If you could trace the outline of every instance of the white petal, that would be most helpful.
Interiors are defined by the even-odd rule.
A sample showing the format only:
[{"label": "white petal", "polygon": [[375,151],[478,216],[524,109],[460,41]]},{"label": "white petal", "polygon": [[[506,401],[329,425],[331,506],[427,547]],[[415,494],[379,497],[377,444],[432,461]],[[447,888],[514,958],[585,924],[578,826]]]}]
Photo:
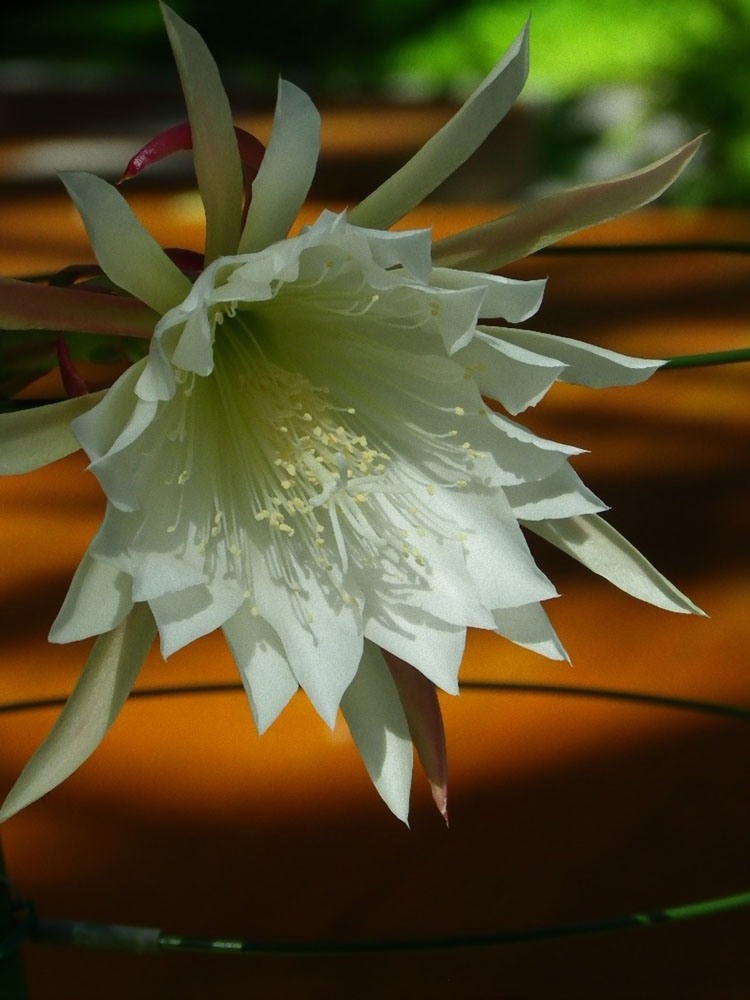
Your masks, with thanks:
[{"label": "white petal", "polygon": [[350,212],[352,224],[366,227],[387,229],[418,204],[461,165],[481,144],[510,108],[523,87],[528,73],[528,22],[495,67],[454,116],[400,169]]},{"label": "white petal", "polygon": [[239,588],[223,585],[219,582],[213,582],[210,586],[198,585],[182,589],[178,592],[165,594],[149,602],[159,631],[162,656],[166,658],[196,639],[208,634],[221,626],[235,614],[243,600],[243,595]]},{"label": "white petal", "polygon": [[97,639],[79,680],[50,733],[27,764],[18,780],[7,797],[0,812],[0,822],[5,820],[58,785],[73,773],[94,751],[115,719],[131,690],[155,636],[153,619],[146,605],[137,605],[119,626]]},{"label": "white petal", "polygon": [[[420,520],[424,520],[427,512],[435,512],[438,527],[430,525],[421,538],[415,530],[414,518],[410,519],[401,509],[384,498],[381,502],[386,521],[393,531],[401,535],[405,543],[413,545],[419,552],[420,561],[410,565],[406,577],[406,569],[398,563],[392,568],[384,553],[382,574],[384,581],[383,587],[361,585],[368,597],[368,610],[372,609],[379,596],[389,604],[402,602],[448,623],[461,627],[492,628],[492,618],[489,608],[483,603],[475,582],[467,568],[464,546],[458,539],[460,522],[455,524],[455,492],[436,489],[432,495],[414,493],[415,504],[421,511]],[[451,528],[451,535],[446,537],[440,532]],[[389,587],[395,589],[395,596],[391,595]]]},{"label": "white petal", "polygon": [[366,234],[367,242],[375,262],[381,267],[385,269],[401,266],[423,284],[429,284],[432,267],[431,255],[432,249],[432,237],[430,229],[410,230],[402,230],[394,232],[367,230],[352,226],[352,230]]},{"label": "white petal", "polygon": [[72,420],[95,406],[106,394],[102,391],[42,406],[34,407],[0,415],[0,474],[5,475],[21,474],[41,467],[59,459],[79,449],[80,445],[73,433],[70,426]]},{"label": "white petal", "polygon": [[301,588],[299,593],[291,590],[283,577],[279,578],[267,565],[262,550],[252,552],[253,564],[254,599],[260,613],[275,630],[282,642],[287,659],[296,679],[326,723],[333,729],[342,694],[351,682],[362,654],[362,628],[358,609],[343,605],[340,599],[323,590],[321,584],[311,570],[299,564],[293,553],[289,554],[289,569]]},{"label": "white petal", "polygon": [[369,774],[377,790],[392,812],[405,823],[408,819],[409,799],[413,761],[413,750],[408,726],[395,685],[380,650],[371,643],[366,641],[357,673],[341,699],[341,707],[348,726]]},{"label": "white petal", "polygon": [[506,488],[505,493],[511,505],[514,516],[520,520],[532,520],[565,519],[581,514],[597,513],[609,508],[587,488],[569,464],[565,463],[560,469],[541,481]]},{"label": "white petal", "polygon": [[221,255],[235,253],[239,241],[243,190],[242,171],[229,103],[215,63],[203,40],[196,31],[162,2],[161,9],[177,65],[186,102],[191,129],[195,172],[206,215],[206,264]]},{"label": "white petal", "polygon": [[[152,601],[169,593],[176,594],[191,587],[207,583],[205,575],[174,551],[165,551],[162,538],[158,538],[158,533],[146,515],[140,530],[133,541],[133,548],[138,550],[132,561],[133,585],[133,600],[138,601]],[[154,544],[148,546],[147,537],[154,538]]]},{"label": "white petal", "polygon": [[290,668],[279,637],[269,624],[257,614],[253,615],[247,601],[222,627],[240,673],[249,701],[256,727],[260,735],[272,724],[297,690],[298,684]]},{"label": "white petal", "polygon": [[529,522],[524,525],[627,593],[660,608],[681,613],[705,614],[662,575],[625,539],[612,527],[594,513],[555,521]]},{"label": "white petal", "polygon": [[382,648],[409,663],[446,692],[458,694],[458,672],[465,648],[466,628],[445,622],[425,612],[406,605],[389,604],[382,608],[377,616],[369,619],[365,627],[365,637]]},{"label": "white petal", "polygon": [[183,370],[193,372],[204,377],[211,373],[214,365],[212,328],[207,312],[203,307],[189,313],[171,358],[172,363]]},{"label": "white petal", "polygon": [[458,289],[482,287],[486,290],[480,312],[482,317],[488,319],[501,318],[513,323],[523,322],[537,312],[542,300],[546,284],[546,279],[532,280],[516,280],[497,275],[444,268],[433,268],[429,283],[439,288]]},{"label": "white petal", "polygon": [[507,411],[514,415],[537,403],[560,376],[565,367],[563,363],[505,342],[479,327],[469,343],[453,355],[455,362],[463,364],[482,394],[501,403]]},{"label": "white petal", "polygon": [[436,511],[446,505],[452,505],[454,522],[460,526],[465,564],[472,581],[471,589],[486,608],[512,607],[557,596],[553,585],[535,564],[525,539],[502,491],[483,492],[468,489],[458,493],[450,491],[436,491],[434,498]]},{"label": "white petal", "polygon": [[82,172],[68,172],[59,174],[82,218],[99,265],[114,284],[130,293],[161,314],[180,302],[190,289],[190,283],[135,216],[124,199],[114,187],[94,175]]},{"label": "white petal", "polygon": [[71,642],[108,632],[118,626],[133,606],[132,583],[129,575],[114,567],[93,558],[87,550],[76,571],[63,604],[50,630],[49,641],[57,643]]},{"label": "white petal", "polygon": [[[125,459],[123,453],[143,436],[150,429],[159,404],[140,400],[132,389],[139,376],[140,362],[123,375],[108,392],[98,407],[73,422],[73,431],[91,460],[90,469],[97,477],[111,504],[124,511],[133,510],[139,505],[138,496],[139,480],[145,475],[146,451],[140,451],[137,461]],[[154,475],[151,463],[147,474]]]},{"label": "white petal", "polygon": [[568,655],[556,634],[542,606],[538,603],[531,603],[517,608],[501,609],[494,612],[497,633],[518,645],[555,660],[569,660]]},{"label": "white petal", "polygon": [[122,436],[123,429],[128,423],[138,402],[135,392],[135,388],[141,373],[146,363],[146,359],[141,359],[124,372],[110,388],[96,395],[98,404],[89,414],[82,415],[76,419],[73,428],[76,437],[91,460],[95,461],[108,453]]},{"label": "white petal", "polygon": [[132,562],[129,550],[134,532],[140,522],[139,515],[121,511],[111,503],[108,502],[103,520],[89,547],[89,554],[98,561],[104,562],[132,576],[133,571]]},{"label": "white petal", "polygon": [[434,301],[439,310],[439,330],[449,356],[470,342],[475,330],[477,321],[485,299],[485,288],[471,287],[458,290],[438,291],[431,289],[425,293]]},{"label": "white petal", "polygon": [[493,411],[488,411],[486,422],[490,429],[501,433],[483,437],[472,429],[471,440],[476,448],[489,449],[506,474],[503,485],[513,485],[545,479],[560,467],[570,456],[583,453],[581,449],[542,438],[520,425]]},{"label": "white petal", "polygon": [[242,254],[261,250],[286,236],[305,200],[315,172],[320,145],[320,116],[306,93],[288,81],[280,80],[271,138],[253,186],[253,195],[238,251]]},{"label": "white petal", "polygon": [[605,181],[574,187],[522,206],[506,216],[471,228],[436,242],[434,246],[433,261],[440,266],[490,271],[526,256],[573,233],[624,214],[642,206],[659,196],[679,175],[697,150],[701,139],[696,139],[665,157],[635,172]]},{"label": "white petal", "polygon": [[500,343],[509,344],[557,360],[566,366],[560,375],[559,381],[583,385],[593,388],[602,388],[637,384],[647,379],[665,363],[661,360],[643,359],[625,355],[588,343],[569,338],[524,329],[491,327],[482,327],[483,332]]}]

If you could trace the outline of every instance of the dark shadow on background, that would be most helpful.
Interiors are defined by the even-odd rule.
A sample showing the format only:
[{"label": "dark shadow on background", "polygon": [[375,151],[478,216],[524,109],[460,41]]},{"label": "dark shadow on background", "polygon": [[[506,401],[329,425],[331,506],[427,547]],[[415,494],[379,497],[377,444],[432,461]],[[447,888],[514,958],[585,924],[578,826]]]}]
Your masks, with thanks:
[{"label": "dark shadow on background", "polygon": [[[185,814],[179,788],[167,789],[161,807],[144,809],[135,802],[97,805],[68,793],[37,807],[48,814],[50,863],[59,869],[51,886],[29,870],[12,874],[46,917],[102,920],[161,927],[172,933],[253,937],[260,940],[392,937],[467,934],[612,916],[740,891],[750,873],[745,845],[750,805],[743,794],[750,729],[740,722],[696,719],[685,715],[685,726],[627,747],[601,747],[596,756],[565,761],[553,770],[497,780],[489,760],[484,777],[454,790],[451,831],[445,831],[420,789],[413,812],[413,830],[407,831],[373,801],[326,812],[275,814],[269,801],[253,804],[253,789],[244,789],[216,815]],[[123,996],[200,998],[250,990],[281,999],[304,986],[305,997],[346,996],[344,984],[356,982],[357,997],[380,998],[392,975],[390,995],[404,998],[425,987],[436,997],[484,996],[533,997],[683,997],[692,998],[741,997],[747,983],[746,912],[694,923],[577,940],[544,942],[446,954],[316,958],[126,957],[28,947],[27,966],[35,1000],[59,995],[59,982],[75,982],[79,1000],[99,1000],[105,981],[108,1000]],[[559,698],[562,728],[584,726],[600,707]],[[54,829],[59,824],[77,831],[78,850],[56,856]],[[470,695],[497,699],[498,726],[511,698],[528,696]],[[654,712],[673,722],[671,711],[624,705],[622,713]],[[530,737],[540,738],[531,722]]]}]

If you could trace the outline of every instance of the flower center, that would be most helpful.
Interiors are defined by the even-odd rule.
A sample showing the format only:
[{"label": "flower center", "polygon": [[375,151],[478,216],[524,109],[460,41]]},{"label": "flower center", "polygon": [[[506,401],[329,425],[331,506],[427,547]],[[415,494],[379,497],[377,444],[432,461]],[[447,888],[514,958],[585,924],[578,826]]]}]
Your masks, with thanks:
[{"label": "flower center", "polygon": [[313,513],[341,490],[359,499],[358,487],[385,471],[388,456],[369,445],[366,437],[351,424],[356,409],[335,405],[326,386],[315,386],[302,374],[282,368],[264,354],[261,344],[246,323],[239,317],[220,328],[215,345],[215,380],[229,437],[251,468],[256,484],[253,515],[256,521],[267,521],[271,528],[291,536],[295,530],[292,523],[301,514],[309,517],[320,530]]},{"label": "flower center", "polygon": [[[304,374],[280,366],[265,353],[262,335],[255,335],[248,317],[238,313],[217,326],[214,347],[214,372],[206,378],[178,370],[174,373],[179,387],[172,403],[174,419],[167,436],[177,444],[175,470],[171,483],[176,489],[176,515],[166,531],[175,533],[185,517],[194,531],[197,510],[202,523],[195,539],[205,564],[224,561],[250,592],[253,575],[247,559],[262,526],[269,532],[265,539],[277,553],[276,562],[292,589],[297,589],[296,572],[289,568],[285,542],[295,539],[295,549],[313,557],[319,568],[330,574],[333,559],[345,573],[349,558],[337,508],[362,508],[389,464],[389,456],[371,444],[357,423],[354,407],[337,405],[327,386],[313,384]],[[200,503],[187,503],[188,495],[200,496]]]}]

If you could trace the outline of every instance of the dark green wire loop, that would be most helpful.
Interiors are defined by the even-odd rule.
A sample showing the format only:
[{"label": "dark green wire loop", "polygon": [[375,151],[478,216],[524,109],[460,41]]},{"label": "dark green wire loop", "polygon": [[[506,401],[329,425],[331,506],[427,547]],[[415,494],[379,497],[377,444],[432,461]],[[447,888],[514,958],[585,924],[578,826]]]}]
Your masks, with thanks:
[{"label": "dark green wire loop", "polygon": [[[3,942],[5,955],[26,939],[40,943],[99,950],[114,950],[135,953],[175,952],[265,956],[294,955],[324,955],[435,951],[491,947],[544,940],[570,938],[623,930],[650,927],[750,908],[750,891],[738,893],[651,911],[589,921],[480,934],[422,938],[325,941],[263,941],[217,938],[195,938],[165,933],[161,929],[79,922],[36,919],[32,905],[24,902],[23,911],[26,918],[17,924],[11,939]],[[461,683],[462,690],[520,694],[536,694],[613,700],[695,712],[750,722],[750,708],[651,693],[599,688],[467,679]],[[237,693],[244,690],[239,681],[212,684],[136,689],[130,698],[141,699],[184,695]],[[0,704],[0,715],[63,706],[66,698],[55,697]]]}]

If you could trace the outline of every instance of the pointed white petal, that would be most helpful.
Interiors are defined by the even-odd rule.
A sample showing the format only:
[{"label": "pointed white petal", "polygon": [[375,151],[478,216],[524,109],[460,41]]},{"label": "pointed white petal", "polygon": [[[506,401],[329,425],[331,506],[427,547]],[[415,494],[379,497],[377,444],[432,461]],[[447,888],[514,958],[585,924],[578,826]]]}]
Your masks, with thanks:
[{"label": "pointed white petal", "polygon": [[488,319],[501,318],[513,323],[521,323],[537,312],[542,300],[546,284],[546,279],[532,280],[516,280],[497,275],[445,268],[433,268],[430,279],[430,284],[444,289],[484,288],[485,292],[480,311],[482,317]]},{"label": "pointed white petal", "polygon": [[582,449],[539,437],[521,425],[494,411],[488,411],[485,422],[491,431],[499,431],[500,435],[494,434],[483,439],[472,427],[471,440],[475,447],[489,450],[507,474],[503,485],[517,485],[521,483],[538,481],[546,478],[559,468],[570,456],[582,453]]},{"label": "pointed white petal", "polygon": [[[273,627],[281,639],[287,659],[296,679],[324,721],[333,729],[342,695],[351,682],[361,657],[363,640],[360,616],[355,608],[344,606],[334,607],[332,599],[312,573],[298,564],[293,567],[294,577],[300,581],[302,589],[299,594],[290,591],[283,581],[274,581],[265,570],[266,582],[263,582],[262,570],[253,574],[256,588],[255,600],[260,613]],[[290,565],[297,560],[290,555]]]},{"label": "pointed white petal", "polygon": [[528,73],[528,22],[492,71],[445,126],[434,136],[400,169],[350,212],[351,223],[364,227],[387,229],[417,205],[460,166],[481,144],[510,108],[523,87]]},{"label": "pointed white petal", "polygon": [[239,241],[243,191],[242,171],[229,103],[214,60],[200,35],[162,2],[161,9],[179,73],[191,127],[195,172],[206,215],[206,264],[219,256],[235,253]]},{"label": "pointed white petal", "polygon": [[95,644],[80,678],[50,733],[29,761],[6,799],[0,812],[0,822],[5,820],[58,785],[73,773],[96,749],[127,699],[155,636],[153,619],[147,605],[136,605],[125,620],[112,631],[100,636]]},{"label": "pointed white petal", "polygon": [[270,624],[257,614],[253,615],[249,605],[246,601],[235,614],[222,627],[240,673],[248,698],[256,727],[260,735],[272,724],[297,690],[298,684],[291,670],[280,639]]},{"label": "pointed white petal", "polygon": [[507,411],[515,415],[539,401],[564,370],[566,365],[556,360],[503,341],[489,332],[490,328],[478,327],[469,343],[453,355],[455,361],[464,365],[468,375],[472,377],[482,395],[500,402]]},{"label": "pointed white petal", "polygon": [[472,582],[471,589],[488,609],[511,607],[557,596],[553,585],[535,564],[525,539],[502,491],[485,491],[466,490],[459,493],[444,491],[435,494],[435,510],[439,510],[441,505],[453,504],[453,520],[460,526],[464,561]]},{"label": "pointed white petal", "polygon": [[565,366],[559,377],[559,381],[596,388],[602,388],[637,384],[647,379],[665,363],[661,360],[643,359],[625,355],[578,340],[524,329],[493,327],[481,327],[482,331],[500,344],[510,345],[557,360]]},{"label": "pointed white petal", "polygon": [[316,169],[320,145],[320,118],[316,108],[304,92],[288,81],[280,80],[271,138],[253,186],[253,195],[238,250],[241,254],[259,251],[286,236],[305,200]]},{"label": "pointed white petal", "polygon": [[94,175],[82,172],[67,172],[60,175],[82,218],[99,265],[114,284],[130,293],[161,314],[180,302],[190,289],[190,283],[135,216],[120,193],[108,183]]},{"label": "pointed white petal", "polygon": [[603,519],[593,513],[560,520],[527,522],[524,525],[627,593],[651,604],[675,612],[705,614],[662,575],[625,539]]},{"label": "pointed white petal", "polygon": [[440,266],[489,271],[526,256],[573,233],[632,211],[655,199],[676,179],[695,153],[700,143],[698,138],[661,159],[635,172],[605,181],[574,187],[522,206],[504,217],[468,229],[436,242],[432,259]]},{"label": "pointed white petal", "polygon": [[81,447],[70,427],[71,421],[92,408],[104,397],[106,391],[102,391],[50,404],[0,415],[0,474],[5,475],[21,474],[39,468],[76,451]]},{"label": "pointed white petal", "polygon": [[609,508],[587,488],[569,464],[565,463],[560,469],[541,481],[505,488],[505,493],[513,511],[514,516],[520,520],[534,520],[565,519],[581,514],[597,513]]},{"label": "pointed white petal", "polygon": [[400,266],[404,268],[414,277],[423,284],[429,284],[432,270],[431,252],[432,248],[432,235],[430,229],[408,230],[401,230],[394,232],[364,230],[359,227],[350,227],[356,232],[364,233],[374,260],[379,266],[386,269]]},{"label": "pointed white petal", "polygon": [[129,575],[114,567],[93,558],[87,550],[77,569],[63,604],[50,630],[49,642],[66,643],[106,633],[118,626],[133,606],[132,592],[132,582]]},{"label": "pointed white petal", "polygon": [[372,643],[366,641],[357,673],[341,699],[341,709],[353,738],[375,787],[392,812],[406,824],[408,817],[413,755],[412,743],[406,718],[393,680],[380,650]]},{"label": "pointed white petal", "polygon": [[435,804],[448,825],[448,785],[446,740],[442,715],[435,685],[410,664],[384,652],[384,657],[395,683],[406,717],[413,743],[428,779]]},{"label": "pointed white petal", "polygon": [[541,604],[531,603],[515,608],[501,609],[494,612],[497,633],[518,645],[554,660],[569,660],[568,655],[556,634]]},{"label": "pointed white petal", "polygon": [[236,613],[243,599],[242,591],[236,587],[222,585],[220,581],[214,581],[211,586],[203,585],[190,586],[175,593],[167,593],[149,602],[159,631],[161,651],[165,659],[194,640],[208,634],[221,626]]},{"label": "pointed white petal", "polygon": [[458,694],[458,673],[465,646],[466,627],[447,623],[425,612],[407,605],[391,605],[380,608],[378,617],[370,618],[365,627],[365,637],[399,658],[409,663],[442,689],[453,694]]},{"label": "pointed white petal", "polygon": [[449,356],[469,343],[474,334],[485,296],[485,289],[476,287],[439,291],[431,289],[424,293],[432,299],[439,311],[439,330],[446,350]]},{"label": "pointed white petal", "polygon": [[[419,561],[408,567],[408,575],[384,553],[381,576],[385,577],[383,587],[377,582],[368,585],[364,579],[361,584],[367,595],[368,606],[375,618],[379,600],[385,603],[408,604],[417,612],[422,611],[443,622],[460,627],[492,628],[492,618],[488,607],[483,603],[475,582],[467,568],[464,547],[457,537],[464,521],[455,521],[456,506],[464,496],[456,497],[456,491],[435,490],[431,495],[414,492],[415,508],[435,514],[426,521],[429,527],[420,538],[415,529],[414,519],[394,504],[382,501],[383,520],[404,544],[413,544],[418,551]],[[395,588],[395,595],[391,596],[388,587]],[[443,683],[448,679],[442,676],[438,683]],[[452,529],[453,538],[446,532]]]}]

